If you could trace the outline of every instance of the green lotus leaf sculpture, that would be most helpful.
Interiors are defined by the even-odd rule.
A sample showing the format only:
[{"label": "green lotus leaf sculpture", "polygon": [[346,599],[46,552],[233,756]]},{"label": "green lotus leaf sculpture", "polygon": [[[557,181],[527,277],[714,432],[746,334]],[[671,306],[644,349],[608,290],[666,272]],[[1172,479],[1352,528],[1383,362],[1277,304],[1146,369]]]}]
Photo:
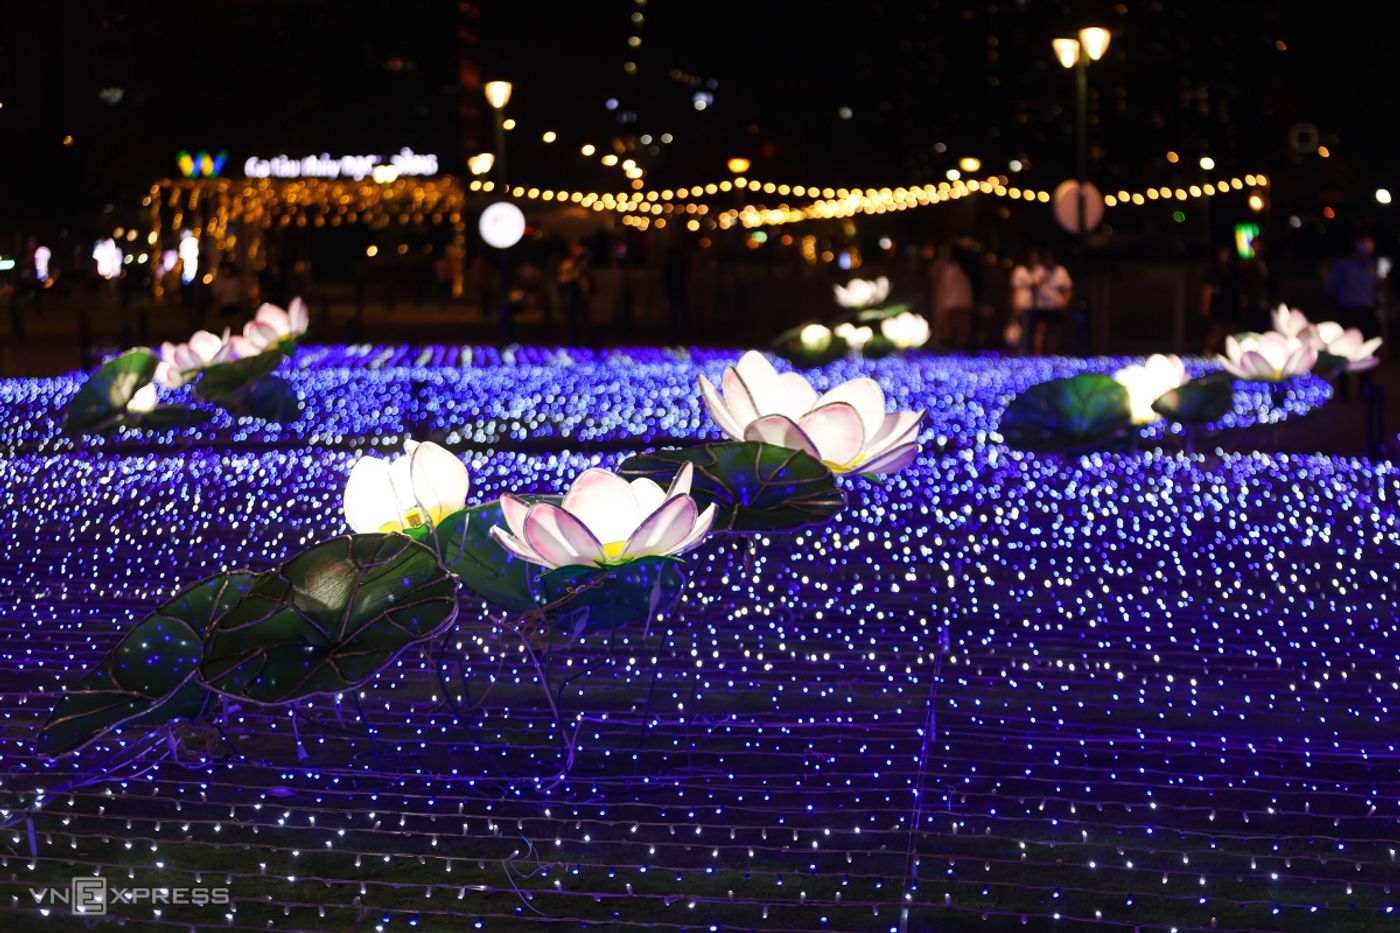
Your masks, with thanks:
[{"label": "green lotus leaf sculpture", "polygon": [[539,579],[540,594],[546,605],[558,604],[558,608],[543,611],[552,632],[568,638],[643,622],[657,612],[670,608],[679,598],[686,584],[681,562],[672,557],[649,557],[613,566],[565,566],[543,573]]},{"label": "green lotus leaf sculpture", "polygon": [[1051,380],[1032,386],[1013,398],[1006,407],[1001,417],[999,431],[1009,445],[1027,450],[1049,452],[1107,446],[1126,437],[1131,425],[1131,412],[1127,390],[1110,376],[1097,373],[1084,373],[1072,377]]},{"label": "green lotus leaf sculpture", "polygon": [[242,571],[218,574],[188,586],[132,628],[99,663],[65,691],[39,733],[37,749],[40,754],[56,756],[76,751],[120,726],[198,717],[207,707],[213,696],[196,678],[205,633],[212,623],[248,593],[258,575]]},{"label": "green lotus leaf sculpture", "polygon": [[[457,575],[466,587],[499,609],[517,615],[539,608],[534,588],[542,569],[513,555],[500,546],[489,532],[492,526],[507,527],[498,500],[458,511],[447,517],[433,529],[437,549],[446,568]],[[537,502],[542,497],[526,497]]]},{"label": "green lotus leaf sculpture", "polygon": [[137,415],[128,412],[128,405],[139,390],[151,383],[157,367],[157,358],[149,349],[137,348],[128,351],[102,365],[83,385],[68,407],[64,428],[71,433],[99,432],[114,427]]},{"label": "green lotus leaf sculpture", "polygon": [[201,679],[218,692],[261,704],[286,702],[314,695],[347,692],[371,679],[409,646],[440,633],[451,625],[457,614],[457,582],[431,547],[400,534],[356,534],[335,538],[314,547],[259,578],[247,595],[209,628],[199,669]]},{"label": "green lotus leaf sculpture", "polygon": [[825,522],[845,506],[845,498],[828,467],[804,452],[756,442],[713,444],[655,452],[632,457],[622,463],[618,473],[628,478],[647,477],[666,487],[685,461],[695,465],[691,494],[702,509],[712,503],[716,505],[715,529],[742,532],[791,531]]},{"label": "green lotus leaf sculpture", "polygon": [[1183,424],[1204,424],[1217,422],[1233,409],[1234,400],[1233,377],[1226,373],[1213,373],[1187,382],[1159,397],[1152,405],[1153,410],[1169,420]]}]

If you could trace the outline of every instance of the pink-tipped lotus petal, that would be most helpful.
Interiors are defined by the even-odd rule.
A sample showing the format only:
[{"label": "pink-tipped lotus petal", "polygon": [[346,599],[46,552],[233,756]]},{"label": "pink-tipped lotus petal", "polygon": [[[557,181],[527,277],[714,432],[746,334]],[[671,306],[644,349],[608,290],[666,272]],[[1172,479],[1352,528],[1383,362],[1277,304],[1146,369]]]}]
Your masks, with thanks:
[{"label": "pink-tipped lotus petal", "polygon": [[288,311],[290,333],[297,335],[305,333],[309,324],[309,315],[307,307],[301,298],[297,296],[290,304]]},{"label": "pink-tipped lotus petal", "polygon": [[886,413],[885,409],[886,401],[884,392],[876,382],[868,377],[859,377],[833,388],[818,398],[816,405],[822,406],[837,402],[844,402],[852,406],[859,415],[863,424],[864,435],[868,437],[876,435],[883,423]]},{"label": "pink-tipped lotus petal", "polygon": [[[673,479],[665,493],[665,498],[669,500],[677,496],[688,496],[691,490],[694,468],[691,462],[685,461]],[[642,512],[644,516],[648,512]]]},{"label": "pink-tipped lotus petal", "polygon": [[175,347],[173,353],[173,366],[181,372],[188,372],[201,369],[205,361],[188,345],[182,344]]},{"label": "pink-tipped lotus petal", "polygon": [[525,542],[548,566],[585,565],[600,565],[604,558],[603,546],[584,523],[565,510],[550,503],[536,503],[530,507],[524,522]]},{"label": "pink-tipped lotus petal", "polygon": [[1316,365],[1318,352],[1316,347],[1305,344],[1298,347],[1288,358],[1281,368],[1282,374],[1286,376],[1300,375],[1309,372]]},{"label": "pink-tipped lotus petal", "polygon": [[505,494],[500,499],[500,505],[504,519],[511,534],[520,539],[524,537],[524,520],[531,504],[512,494]]},{"label": "pink-tipped lotus petal", "polygon": [[1216,361],[1221,367],[1225,371],[1239,379],[1250,379],[1249,375],[1229,357],[1222,355],[1217,355]]},{"label": "pink-tipped lotus petal", "polygon": [[[1335,356],[1343,357],[1349,360],[1355,358],[1363,343],[1361,332],[1355,329],[1350,329],[1329,339],[1322,339],[1322,349]],[[1321,330],[1318,336],[1322,336]]]},{"label": "pink-tipped lotus petal", "polygon": [[673,553],[679,554],[689,550],[708,534],[711,529],[717,510],[716,504],[711,503],[698,515],[690,533]]},{"label": "pink-tipped lotus petal", "polygon": [[756,441],[785,448],[804,451],[818,460],[821,456],[818,448],[795,422],[783,415],[771,415],[752,421],[745,430],[744,441]]},{"label": "pink-tipped lotus petal", "polygon": [[1275,367],[1261,352],[1251,350],[1244,353],[1240,360],[1240,367],[1247,379],[1272,378],[1276,373]]},{"label": "pink-tipped lotus petal", "polygon": [[855,472],[861,473],[882,474],[895,472],[902,469],[915,459],[919,451],[917,444],[910,443],[896,447],[867,462],[860,465]]},{"label": "pink-tipped lotus petal", "polygon": [[641,519],[636,498],[627,480],[606,470],[591,468],[579,475],[563,499],[562,508],[586,526],[599,541],[606,543],[625,541]]},{"label": "pink-tipped lotus petal", "polygon": [[722,381],[722,389],[725,403],[735,423],[745,427],[759,417],[754,401],[743,381],[735,369],[731,367],[725,370]]},{"label": "pink-tipped lotus petal", "polygon": [[887,415],[880,429],[873,438],[868,439],[863,452],[869,458],[874,458],[891,449],[914,441],[918,434],[925,411],[915,412],[895,412]]},{"label": "pink-tipped lotus petal", "polygon": [[502,547],[516,557],[533,564],[547,567],[551,566],[548,562],[533,551],[526,544],[498,526],[493,526],[489,532],[495,541]]},{"label": "pink-tipped lotus petal", "polygon": [[856,459],[864,448],[866,433],[861,417],[854,406],[844,401],[818,406],[802,416],[798,424],[799,428],[818,448],[821,460],[843,467]]},{"label": "pink-tipped lotus petal", "polygon": [[716,389],[703,374],[699,378],[702,400],[712,419],[724,434],[735,440],[742,440],[744,425],[739,424]]},{"label": "pink-tipped lotus petal", "polygon": [[[253,354],[258,353],[275,343],[279,338],[278,332],[271,326],[260,321],[250,321],[245,325],[243,338],[247,345],[252,348]],[[239,351],[239,356],[251,355]]]},{"label": "pink-tipped lotus petal", "polygon": [[254,318],[255,323],[267,325],[279,337],[291,332],[290,318],[285,310],[269,303],[265,303],[258,308]]},{"label": "pink-tipped lotus petal", "polygon": [[817,404],[818,394],[805,377],[795,372],[786,372],[779,375],[786,394],[787,402],[786,408],[782,413],[787,414],[794,419],[799,417]]},{"label": "pink-tipped lotus petal", "polygon": [[184,377],[176,367],[165,360],[161,360],[157,364],[154,379],[156,383],[168,389],[175,389],[184,385],[185,381]]},{"label": "pink-tipped lotus petal", "polygon": [[693,500],[686,495],[666,501],[663,506],[644,519],[628,539],[621,555],[627,558],[670,554],[683,543],[692,531],[697,517],[697,507]]},{"label": "pink-tipped lotus petal", "polygon": [[1346,366],[1347,371],[1352,372],[1363,372],[1371,369],[1378,365],[1380,361],[1378,357],[1370,356],[1372,357],[1349,361]]},{"label": "pink-tipped lotus petal", "polygon": [[189,348],[204,361],[210,360],[225,343],[225,339],[208,331],[199,330],[192,335],[188,342]]}]

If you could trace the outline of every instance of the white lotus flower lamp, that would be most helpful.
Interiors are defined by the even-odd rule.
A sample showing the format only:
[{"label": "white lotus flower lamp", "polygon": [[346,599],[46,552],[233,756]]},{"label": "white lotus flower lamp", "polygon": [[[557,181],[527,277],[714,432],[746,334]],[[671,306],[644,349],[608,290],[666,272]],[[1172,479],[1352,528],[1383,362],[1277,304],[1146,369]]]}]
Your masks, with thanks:
[{"label": "white lotus flower lamp", "polygon": [[167,365],[157,370],[157,379],[163,386],[173,389],[184,385],[206,366],[217,361],[229,341],[229,333],[226,329],[222,337],[205,330],[198,330],[186,342],[178,344],[166,342],[161,345],[161,361]]},{"label": "white lotus flower lamp", "polygon": [[890,292],[890,284],[887,277],[882,276],[876,280],[853,279],[844,286],[833,284],[833,290],[837,303],[843,307],[856,309],[874,306],[884,301]]},{"label": "white lotus flower lamp", "polygon": [[909,311],[904,311],[897,315],[885,319],[880,322],[881,334],[896,347],[902,350],[915,349],[927,343],[931,335],[931,329],[927,320],[922,316]]},{"label": "white lotus flower lamp", "polygon": [[1316,347],[1296,337],[1289,337],[1277,331],[1261,334],[1245,334],[1227,337],[1225,354],[1217,359],[1223,368],[1240,379],[1255,381],[1277,381],[1309,373],[1317,361],[1318,352]]},{"label": "white lotus flower lamp", "polygon": [[490,533],[505,549],[521,559],[548,568],[575,565],[607,567],[646,557],[679,555],[695,547],[710,531],[717,508],[713,503],[700,511],[690,492],[694,467],[686,462],[666,490],[648,478],[629,480],[596,467],[582,472],[558,505],[548,502],[529,503],[510,493],[501,498],[501,508],[509,530],[494,526]]},{"label": "white lotus flower lamp", "polygon": [[873,338],[873,329],[868,326],[857,326],[849,322],[845,322],[838,325],[834,330],[834,335],[844,341],[852,350],[859,351]]},{"label": "white lotus flower lamp", "polygon": [[355,533],[399,532],[431,523],[435,525],[464,507],[470,483],[467,468],[459,458],[435,443],[406,440],[405,454],[390,461],[375,457],[362,457],[352,468],[344,493],[344,511],[347,523]]},{"label": "white lotus flower lamp", "polygon": [[258,353],[295,339],[307,330],[309,319],[307,308],[301,298],[295,298],[287,310],[268,304],[263,304],[257,311],[254,319],[245,326],[243,335],[253,352]]},{"label": "white lotus flower lamp", "polygon": [[805,326],[799,333],[798,340],[803,349],[809,352],[818,353],[823,352],[829,348],[832,342],[833,334],[831,329],[821,324],[813,323]]},{"label": "white lotus flower lamp", "polygon": [[763,355],[751,350],[742,356],[737,365],[726,369],[722,380],[723,394],[703,375],[699,377],[703,401],[715,423],[731,438],[742,441],[756,441],[804,451],[822,462],[835,473],[878,474],[896,472],[909,464],[918,453],[917,438],[924,411],[886,413],[885,393],[874,380],[860,376],[821,395],[798,373],[778,373]]},{"label": "white lotus flower lamp", "polygon": [[1162,417],[1151,406],[1163,395],[1187,382],[1187,374],[1183,363],[1177,355],[1152,354],[1144,363],[1130,365],[1117,371],[1112,377],[1127,390],[1133,424],[1147,424],[1158,420]]},{"label": "white lotus flower lamp", "polygon": [[1315,347],[1320,354],[1327,354],[1345,361],[1345,370],[1352,372],[1361,372],[1375,367],[1381,361],[1375,355],[1382,342],[1382,338],[1377,337],[1366,340],[1359,329],[1342,327],[1339,323],[1329,321],[1312,325],[1301,338]]}]

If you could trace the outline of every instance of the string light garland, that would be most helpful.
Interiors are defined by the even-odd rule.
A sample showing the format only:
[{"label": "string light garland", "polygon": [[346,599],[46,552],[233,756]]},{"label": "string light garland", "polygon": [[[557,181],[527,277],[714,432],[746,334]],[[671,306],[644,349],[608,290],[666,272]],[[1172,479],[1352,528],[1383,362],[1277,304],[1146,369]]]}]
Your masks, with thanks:
[{"label": "string light garland", "polygon": [[[496,182],[474,178],[465,184],[451,175],[428,179],[400,178],[390,183],[312,180],[165,179],[153,185],[145,203],[150,208],[151,230],[148,239],[155,256],[184,230],[196,237],[211,236],[220,253],[230,254],[238,244],[231,225],[248,230],[247,258],[257,264],[266,231],[274,228],[339,226],[344,223],[366,223],[378,229],[428,223],[451,226],[450,257],[464,257],[469,194],[495,194]],[[643,230],[675,218],[683,219],[691,231],[776,226],[805,221],[890,213],[950,202],[977,195],[1028,203],[1049,204],[1050,191],[1012,183],[1006,175],[892,188],[837,188],[781,183],[741,177],[688,186],[620,192],[569,190],[514,184],[500,192],[517,200],[576,207],[619,215],[623,224]],[[1252,200],[1269,182],[1263,174],[1249,174],[1181,187],[1159,186],[1132,192],[1121,190],[1103,196],[1106,208],[1141,206],[1156,201],[1184,201],[1249,191]],[[716,207],[713,200],[745,193],[752,197],[785,199],[772,206],[762,202],[727,208]],[[453,295],[463,291],[462,263],[456,260],[453,264]],[[162,295],[164,284],[156,277],[156,296]]]}]

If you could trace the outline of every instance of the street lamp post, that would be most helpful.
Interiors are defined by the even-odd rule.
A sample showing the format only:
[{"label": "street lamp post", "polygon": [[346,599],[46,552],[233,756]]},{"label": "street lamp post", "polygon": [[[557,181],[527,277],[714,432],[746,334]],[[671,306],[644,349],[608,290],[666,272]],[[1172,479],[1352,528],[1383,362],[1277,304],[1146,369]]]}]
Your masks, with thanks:
[{"label": "street lamp post", "polygon": [[[484,84],[484,94],[494,113],[495,135],[495,146],[494,157],[490,160],[480,160],[485,171],[493,170],[496,184],[503,198],[506,194],[504,108],[511,97],[512,83],[504,81],[491,81]],[[502,345],[511,343],[513,335],[509,306],[510,275],[507,249],[501,248],[500,253],[500,276],[498,302],[498,320]]]},{"label": "street lamp post", "polygon": [[1108,47],[1111,37],[1109,30],[1099,27],[1086,27],[1079,30],[1077,38],[1059,38],[1052,40],[1052,47],[1062,67],[1075,70],[1075,121],[1076,125],[1075,144],[1076,214],[1077,219],[1075,292],[1079,295],[1080,319],[1077,323],[1078,339],[1081,351],[1087,350],[1088,287],[1087,276],[1087,218],[1086,195],[1088,148],[1087,105],[1089,64],[1102,58]]}]

